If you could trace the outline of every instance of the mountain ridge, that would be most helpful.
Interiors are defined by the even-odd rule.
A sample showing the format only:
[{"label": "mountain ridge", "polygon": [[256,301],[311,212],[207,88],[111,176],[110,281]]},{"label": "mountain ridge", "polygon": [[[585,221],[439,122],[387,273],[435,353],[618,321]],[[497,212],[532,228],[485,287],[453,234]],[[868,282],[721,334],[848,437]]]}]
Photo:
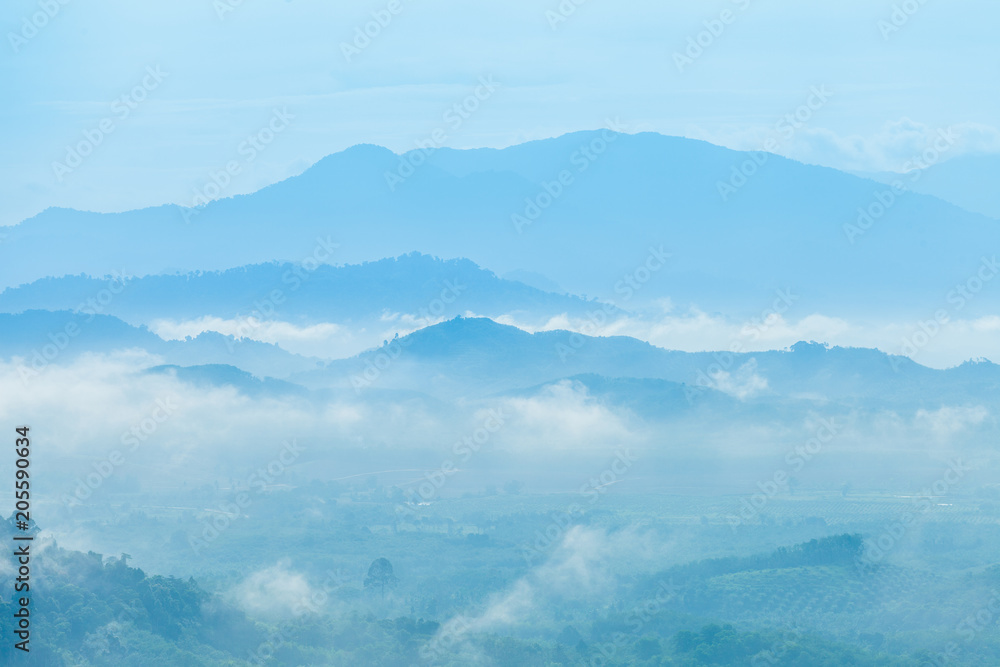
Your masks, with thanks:
[{"label": "mountain ridge", "polygon": [[[340,244],[332,260],[349,264],[417,252],[443,257],[464,257],[501,275],[518,270],[540,273],[572,293],[612,299],[616,282],[642,264],[651,247],[663,247],[672,258],[635,297],[637,304],[667,297],[678,303],[741,314],[779,289],[796,288],[814,311],[835,315],[923,314],[928,293],[942,292],[976,272],[982,248],[1000,246],[1000,223],[931,197],[910,193],[897,196],[881,215],[853,236],[844,230],[859,223],[859,211],[878,210],[879,185],[849,174],[768,155],[766,162],[724,201],[718,190],[755,156],[692,140],[649,133],[608,135],[597,131],[484,152],[436,151],[394,190],[385,180],[404,158],[371,145],[328,156],[304,172],[254,193],[211,202],[186,222],[179,206],[163,206],[115,214],[82,213],[53,208],[12,228],[0,250],[0,286],[11,286],[47,276],[125,270],[138,276],[172,271],[217,270],[270,261],[301,261],[315,250],[317,237]],[[965,311],[971,316],[992,311],[1000,298],[986,290]]]}]

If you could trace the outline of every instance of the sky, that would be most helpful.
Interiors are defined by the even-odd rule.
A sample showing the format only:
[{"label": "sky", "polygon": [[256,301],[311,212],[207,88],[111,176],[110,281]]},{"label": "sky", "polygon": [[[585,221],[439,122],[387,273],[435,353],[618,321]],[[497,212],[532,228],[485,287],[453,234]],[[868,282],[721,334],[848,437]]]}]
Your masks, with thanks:
[{"label": "sky", "polygon": [[[115,0],[11,0],[0,18],[0,69],[5,97],[0,113],[0,224],[14,224],[52,205],[113,212],[163,203],[190,204],[195,188],[258,139],[252,162],[234,180],[226,194],[250,192],[304,170],[322,157],[359,143],[375,143],[402,153],[443,127],[447,147],[499,147],[605,125],[617,117],[631,129],[691,137],[739,149],[758,149],[788,113],[806,115],[791,140],[780,142],[775,151],[806,162],[855,171],[896,170],[942,128],[961,128],[962,142],[949,155],[1000,151],[1000,107],[995,80],[1000,60],[995,33],[1000,4],[981,0],[847,0],[833,4],[748,0],[677,1],[511,0],[472,3],[449,0],[380,0],[346,3],[245,0],[179,0],[169,3],[138,3]],[[477,108],[449,124],[446,114],[478,90]]]}]

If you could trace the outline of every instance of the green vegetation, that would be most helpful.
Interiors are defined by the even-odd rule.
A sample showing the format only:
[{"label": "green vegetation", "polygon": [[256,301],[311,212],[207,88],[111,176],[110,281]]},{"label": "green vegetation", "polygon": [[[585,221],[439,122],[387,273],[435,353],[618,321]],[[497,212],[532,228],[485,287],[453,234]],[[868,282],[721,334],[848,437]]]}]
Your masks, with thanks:
[{"label": "green vegetation", "polygon": [[[1000,664],[997,614],[983,620],[1000,601],[1000,568],[994,564],[1000,529],[977,500],[950,502],[944,522],[933,511],[874,567],[858,567],[867,545],[910,501],[889,498],[773,499],[759,521],[734,530],[726,521],[728,499],[609,496],[559,528],[548,543],[537,543],[575,497],[507,492],[445,499],[400,515],[398,490],[365,480],[354,486],[315,483],[266,493],[196,554],[189,541],[212,515],[179,508],[168,498],[137,494],[115,505],[86,504],[62,530],[132,553],[109,558],[62,548],[41,535],[33,563],[32,664],[59,665],[816,665],[898,666],[942,662],[958,665]],[[204,488],[188,495],[186,506],[210,507],[227,492]],[[11,636],[10,598],[0,608],[0,631]],[[824,520],[815,520],[823,501],[830,509]],[[978,617],[974,629],[961,623]],[[9,657],[10,641],[0,648]]]}]

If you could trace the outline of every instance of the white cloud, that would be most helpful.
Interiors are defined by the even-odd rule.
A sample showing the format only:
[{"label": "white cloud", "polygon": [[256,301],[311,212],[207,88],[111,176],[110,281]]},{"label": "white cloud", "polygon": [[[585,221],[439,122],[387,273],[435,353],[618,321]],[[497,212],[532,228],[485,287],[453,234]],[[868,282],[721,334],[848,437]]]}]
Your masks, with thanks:
[{"label": "white cloud", "polygon": [[660,566],[670,546],[648,533],[641,533],[633,528],[611,534],[604,530],[575,526],[565,532],[558,544],[554,546],[550,557],[512,585],[507,591],[493,597],[482,610],[459,615],[444,623],[435,637],[425,648],[432,656],[436,651],[453,659],[461,658],[465,664],[481,664],[485,659],[476,649],[471,640],[477,634],[509,631],[516,628],[541,627],[552,620],[552,612],[569,604],[587,605],[598,599],[606,599],[619,583],[619,576],[627,572],[631,575]]},{"label": "white cloud", "polygon": [[742,321],[715,314],[709,315],[695,308],[685,313],[626,315],[608,321],[597,327],[591,319],[558,315],[541,324],[526,322],[513,315],[498,316],[497,321],[529,331],[567,330],[593,336],[630,336],[666,349],[690,352],[733,350],[756,352],[787,348],[801,341],[816,341],[835,346],[874,348],[893,355],[909,356],[918,363],[934,368],[947,368],[958,365],[972,358],[985,358],[1000,362],[1000,316],[990,316],[969,320],[952,319],[924,346],[914,351],[903,344],[905,339],[911,339],[920,326],[913,322],[858,322],[819,313],[806,314],[798,319],[785,315],[772,315],[765,320]]},{"label": "white cloud", "polygon": [[609,442],[633,441],[636,436],[629,430],[624,417],[610,410],[588,394],[587,387],[578,382],[564,380],[543,388],[539,394],[527,398],[517,397],[505,399],[502,403],[503,410],[511,415],[497,439],[515,450],[529,449],[541,452],[568,449],[580,452],[591,447],[603,451]]},{"label": "white cloud", "polygon": [[[408,448],[428,447],[441,442],[444,425],[437,414],[425,414],[423,405],[412,403],[385,406],[352,398],[315,400],[297,395],[267,394],[252,396],[229,384],[188,383],[172,372],[148,372],[149,368],[162,363],[162,359],[140,352],[127,351],[110,354],[85,354],[67,364],[54,363],[22,384],[19,359],[0,363],[0,421],[32,424],[47,444],[36,451],[36,465],[48,467],[55,496],[73,492],[77,478],[93,472],[93,464],[105,461],[117,450],[125,461],[113,470],[114,481],[119,481],[119,466],[127,478],[139,482],[155,477],[158,484],[213,483],[220,476],[239,475],[276,457],[285,441],[296,438],[307,448],[323,442],[323,450],[332,456],[340,447],[353,448],[372,442],[403,442]],[[421,424],[424,429],[401,439],[402,424]]]},{"label": "white cloud", "polygon": [[916,425],[923,430],[928,430],[940,440],[946,440],[950,437],[970,427],[982,424],[989,416],[989,411],[982,406],[966,407],[943,406],[939,409],[931,411],[922,409],[917,411],[915,418]]},{"label": "white cloud", "polygon": [[261,320],[254,318],[234,318],[226,319],[210,316],[189,320],[158,319],[149,324],[149,329],[165,340],[181,340],[208,332],[213,332],[276,345],[291,353],[326,359],[338,359],[350,357],[378,346],[397,335],[404,336],[426,327],[441,323],[445,318],[428,318],[417,315],[386,311],[375,321],[349,326],[339,323],[330,322],[301,326],[282,320]]},{"label": "white cloud", "polygon": [[155,320],[149,324],[149,329],[165,340],[182,340],[188,337],[196,337],[205,332],[213,332],[277,345],[290,352],[307,356],[316,356],[332,358],[341,354],[344,349],[353,350],[357,345],[354,333],[335,323],[322,323],[301,327],[285,321],[260,320],[253,318],[225,319],[209,316],[192,320],[177,321],[166,319]]},{"label": "white cloud", "polygon": [[751,125],[722,127],[712,131],[697,127],[690,128],[687,134],[692,138],[701,139],[736,150],[749,151],[761,150],[768,137],[777,141],[776,153],[806,163],[822,165],[844,170],[869,171],[905,171],[907,163],[922,155],[938,139],[940,131],[952,131],[958,138],[942,155],[939,161],[953,158],[963,154],[985,152],[1000,152],[1000,130],[988,125],[966,122],[957,123],[947,126],[933,126],[904,117],[886,123],[877,131],[868,135],[855,134],[845,135],[823,127],[807,126],[798,129],[789,140],[775,133],[773,126]]},{"label": "white cloud", "polygon": [[271,567],[253,572],[230,592],[228,597],[237,606],[252,616],[272,618],[287,618],[301,614],[312,606],[313,591],[304,576],[290,569],[288,560],[283,560]]},{"label": "white cloud", "polygon": [[741,400],[753,397],[767,389],[768,385],[767,380],[756,373],[757,363],[755,359],[751,359],[732,373],[722,370],[712,376],[714,388]]}]

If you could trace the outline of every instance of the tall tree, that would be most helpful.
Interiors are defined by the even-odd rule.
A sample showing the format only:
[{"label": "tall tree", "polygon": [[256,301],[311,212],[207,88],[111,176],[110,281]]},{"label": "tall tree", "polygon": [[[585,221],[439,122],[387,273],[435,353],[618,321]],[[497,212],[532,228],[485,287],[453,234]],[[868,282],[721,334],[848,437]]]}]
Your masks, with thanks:
[{"label": "tall tree", "polygon": [[379,587],[383,601],[386,586],[394,586],[398,580],[394,574],[392,564],[385,558],[378,558],[371,564],[364,582],[365,588]]}]

